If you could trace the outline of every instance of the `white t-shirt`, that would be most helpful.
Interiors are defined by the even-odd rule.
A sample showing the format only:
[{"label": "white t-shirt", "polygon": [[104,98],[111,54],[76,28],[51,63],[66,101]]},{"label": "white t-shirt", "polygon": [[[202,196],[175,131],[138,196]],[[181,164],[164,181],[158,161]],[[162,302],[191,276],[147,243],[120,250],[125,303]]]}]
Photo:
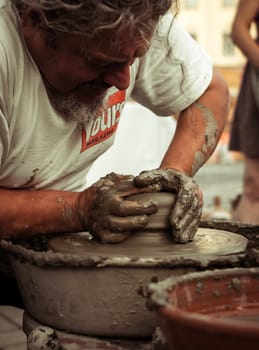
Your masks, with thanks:
[{"label": "white t-shirt", "polygon": [[115,172],[121,174],[127,174],[136,175],[145,170],[154,169],[158,168],[165,153],[171,141],[175,131],[176,121],[172,116],[162,117],[157,116],[148,109],[135,102],[129,101],[125,105],[121,115],[120,120],[116,134],[114,144],[102,155],[96,160],[87,174],[86,181],[86,187],[97,181],[101,177],[111,172]]},{"label": "white t-shirt", "polygon": [[132,96],[137,101],[157,114],[167,116],[184,109],[198,98],[206,89],[211,81],[212,73],[212,64],[210,59],[197,45],[175,19],[171,27],[173,16],[167,15],[163,18],[159,27],[158,34],[154,39],[150,48],[143,58],[137,59],[131,67],[131,80],[129,88],[125,91],[119,91],[114,88],[109,89],[109,101],[106,109],[99,113],[90,124],[79,128],[75,122],[67,122],[55,112],[50,103],[39,70],[25,47],[18,29],[17,19],[8,0],[0,0],[0,187],[11,188],[44,189],[54,189],[78,191],[84,186],[86,174],[95,160],[113,144],[116,131],[124,104]]}]

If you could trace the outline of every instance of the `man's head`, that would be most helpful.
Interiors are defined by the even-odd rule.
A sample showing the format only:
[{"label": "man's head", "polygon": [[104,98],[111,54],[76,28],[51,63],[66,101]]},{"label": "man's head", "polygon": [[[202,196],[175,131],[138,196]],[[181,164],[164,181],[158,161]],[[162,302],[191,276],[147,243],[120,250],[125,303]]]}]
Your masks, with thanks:
[{"label": "man's head", "polygon": [[103,103],[108,87],[114,86],[120,90],[127,89],[130,79],[129,68],[136,58],[142,56],[148,48],[153,34],[157,26],[160,17],[166,13],[174,1],[169,0],[39,0],[11,0],[18,10],[21,18],[21,30],[28,48],[42,75],[51,99],[55,106],[65,103],[68,110],[71,101],[74,109],[77,104],[86,106],[90,114]]},{"label": "man's head", "polygon": [[144,39],[152,32],[160,16],[165,14],[176,0],[84,0],[11,0],[21,13],[26,7],[30,7],[35,13],[35,18],[38,17],[42,22],[43,26],[51,32],[52,30],[55,38],[56,32],[82,35],[90,39],[100,35],[104,32],[117,30],[115,32],[129,30],[129,34],[133,34]]}]

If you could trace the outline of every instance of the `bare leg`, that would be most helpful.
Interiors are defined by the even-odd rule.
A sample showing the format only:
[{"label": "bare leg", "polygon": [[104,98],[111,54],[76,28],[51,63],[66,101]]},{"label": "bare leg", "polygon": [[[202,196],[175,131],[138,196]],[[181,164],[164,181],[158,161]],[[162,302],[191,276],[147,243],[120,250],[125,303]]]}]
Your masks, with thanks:
[{"label": "bare leg", "polygon": [[238,205],[236,209],[233,214],[233,219],[244,223],[259,224],[259,158],[245,158],[244,188],[242,196]]}]

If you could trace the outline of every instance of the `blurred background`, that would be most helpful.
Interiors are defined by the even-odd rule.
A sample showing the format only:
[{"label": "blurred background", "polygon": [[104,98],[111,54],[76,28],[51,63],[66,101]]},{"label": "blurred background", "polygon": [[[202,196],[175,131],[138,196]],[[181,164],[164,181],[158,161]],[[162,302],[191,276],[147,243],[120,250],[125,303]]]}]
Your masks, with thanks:
[{"label": "blurred background", "polygon": [[[242,188],[243,160],[242,154],[238,152],[232,152],[228,151],[229,136],[234,108],[235,106],[245,62],[245,58],[239,49],[234,45],[230,36],[231,28],[238,2],[238,0],[215,0],[211,1],[203,0],[180,0],[180,6],[178,18],[194,39],[208,52],[212,59],[215,67],[222,73],[229,86],[231,97],[231,109],[228,117],[228,121],[219,143],[214,153],[204,168],[199,171],[196,177],[204,191],[205,206],[204,211],[205,216],[210,212],[214,210],[216,205],[220,204],[223,208],[231,213],[232,208]],[[255,28],[250,29],[255,32]]]},{"label": "blurred background", "polygon": [[238,161],[242,159],[242,155],[237,153],[229,153],[226,146],[229,140],[229,130],[231,123],[232,115],[239,89],[240,81],[244,67],[245,59],[240,50],[234,45],[230,36],[231,27],[238,1],[236,0],[215,0],[211,1],[203,0],[180,0],[180,6],[178,18],[191,35],[211,56],[215,66],[219,69],[228,83],[231,94],[231,108],[227,125],[221,139],[220,143],[210,162],[215,163],[220,163],[230,161]]}]

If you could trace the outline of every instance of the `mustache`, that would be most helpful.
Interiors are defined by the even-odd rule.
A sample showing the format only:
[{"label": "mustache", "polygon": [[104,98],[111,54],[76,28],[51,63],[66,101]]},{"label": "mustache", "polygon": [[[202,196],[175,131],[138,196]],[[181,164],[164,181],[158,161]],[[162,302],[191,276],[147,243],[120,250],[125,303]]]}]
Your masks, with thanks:
[{"label": "mustache", "polygon": [[106,90],[113,86],[109,84],[108,84],[101,79],[93,79],[93,80],[83,83],[79,83],[81,84],[77,85],[77,88],[90,88]]}]

